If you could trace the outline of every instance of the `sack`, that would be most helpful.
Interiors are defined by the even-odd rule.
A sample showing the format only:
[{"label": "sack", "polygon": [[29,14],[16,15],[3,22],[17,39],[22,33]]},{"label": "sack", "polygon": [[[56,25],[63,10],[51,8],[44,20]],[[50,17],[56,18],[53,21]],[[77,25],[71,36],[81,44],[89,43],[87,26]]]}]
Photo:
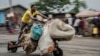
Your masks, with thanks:
[{"label": "sack", "polygon": [[37,44],[36,43],[32,41],[30,37],[31,37],[31,34],[23,34],[22,37],[21,41],[23,42],[20,43],[23,48],[23,50],[27,53],[25,54],[29,54],[35,51],[37,46]]},{"label": "sack", "polygon": [[48,52],[52,52],[54,49],[54,44],[49,34],[48,29],[48,25],[45,25],[43,29],[44,29],[43,33],[38,43],[39,48],[42,54],[47,54]]},{"label": "sack", "polygon": [[[75,31],[73,27],[68,24],[65,23],[59,19],[56,19],[52,21],[50,27],[49,28],[49,32],[51,37],[57,39],[59,39],[62,40],[60,39],[65,40],[71,40],[75,34]],[[59,22],[59,23],[58,24],[58,22]]]},{"label": "sack", "polygon": [[41,37],[43,30],[41,25],[36,25],[32,27],[31,30],[32,31],[31,34],[33,40],[39,40],[40,36]]},{"label": "sack", "polygon": [[98,29],[99,28],[95,27],[94,26],[92,34],[98,34]]}]

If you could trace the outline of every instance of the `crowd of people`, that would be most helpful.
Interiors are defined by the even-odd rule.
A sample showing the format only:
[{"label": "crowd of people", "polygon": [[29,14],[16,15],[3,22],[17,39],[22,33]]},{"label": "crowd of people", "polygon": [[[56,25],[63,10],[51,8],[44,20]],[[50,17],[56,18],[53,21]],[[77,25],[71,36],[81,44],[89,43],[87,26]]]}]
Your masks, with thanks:
[{"label": "crowd of people", "polygon": [[79,34],[79,28],[82,29],[84,28],[85,24],[84,19],[82,18],[71,17],[66,19],[66,23],[67,23],[72,26],[73,26],[76,31],[76,34]]},{"label": "crowd of people", "polygon": [[[66,18],[65,22],[74,27],[75,31],[76,31],[76,35],[85,35],[85,34],[93,36],[98,35],[100,35],[100,30],[99,32],[100,26],[100,15],[96,15],[98,16],[90,17],[79,17],[71,16]],[[90,18],[92,19],[89,19]],[[86,33],[87,32],[89,33]],[[94,34],[94,32],[95,32],[95,33]]]}]

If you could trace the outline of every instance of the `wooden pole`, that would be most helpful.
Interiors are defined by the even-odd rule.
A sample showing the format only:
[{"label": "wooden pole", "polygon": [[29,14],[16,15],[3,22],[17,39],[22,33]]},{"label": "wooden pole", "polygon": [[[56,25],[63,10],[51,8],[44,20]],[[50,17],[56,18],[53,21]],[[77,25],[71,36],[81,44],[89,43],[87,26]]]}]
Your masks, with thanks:
[{"label": "wooden pole", "polygon": [[12,4],[12,0],[9,0],[10,12],[13,12]]}]

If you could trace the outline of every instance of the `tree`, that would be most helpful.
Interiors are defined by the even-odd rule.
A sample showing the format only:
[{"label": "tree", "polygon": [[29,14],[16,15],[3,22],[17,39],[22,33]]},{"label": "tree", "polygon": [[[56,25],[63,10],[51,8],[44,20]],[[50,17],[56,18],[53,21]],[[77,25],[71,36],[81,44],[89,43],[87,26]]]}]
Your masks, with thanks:
[{"label": "tree", "polygon": [[[42,12],[47,13],[49,13],[55,9],[58,10],[58,13],[61,9],[63,11],[69,9],[68,8],[69,7],[64,8],[65,5],[68,5],[70,8],[70,5],[74,5],[74,8],[69,12],[74,13],[78,13],[80,8],[87,8],[87,6],[85,2],[86,1],[77,0],[73,0],[71,3],[70,0],[39,0],[39,1],[34,3],[34,5],[36,5],[38,9]],[[66,8],[67,8],[67,9],[66,9]]]},{"label": "tree", "polygon": [[39,10],[46,13],[51,13],[49,12],[55,9],[59,10],[60,9],[64,7],[64,5],[69,4],[70,4],[70,0],[40,0],[37,2],[33,4],[36,5]]},{"label": "tree", "polygon": [[85,1],[75,0],[72,2],[72,5],[76,6],[69,12],[75,13],[78,13],[80,8],[87,8],[86,2]]}]

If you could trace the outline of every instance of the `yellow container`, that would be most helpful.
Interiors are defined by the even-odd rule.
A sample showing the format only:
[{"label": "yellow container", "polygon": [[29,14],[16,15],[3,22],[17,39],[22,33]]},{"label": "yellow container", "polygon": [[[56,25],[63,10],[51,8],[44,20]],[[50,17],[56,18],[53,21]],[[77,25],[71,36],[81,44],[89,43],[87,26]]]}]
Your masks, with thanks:
[{"label": "yellow container", "polygon": [[99,28],[95,27],[93,29],[93,34],[98,34],[98,29]]}]

